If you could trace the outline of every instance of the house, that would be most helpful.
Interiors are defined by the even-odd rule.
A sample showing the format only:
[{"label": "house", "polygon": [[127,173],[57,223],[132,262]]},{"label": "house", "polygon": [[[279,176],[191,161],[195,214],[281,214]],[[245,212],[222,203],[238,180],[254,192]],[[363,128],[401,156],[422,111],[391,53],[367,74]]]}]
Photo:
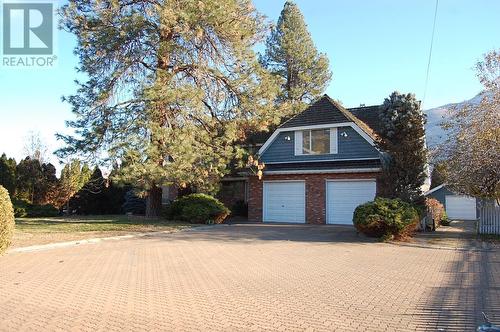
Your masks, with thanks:
[{"label": "house", "polygon": [[444,205],[448,218],[452,219],[465,220],[476,220],[477,218],[478,201],[476,198],[458,194],[450,190],[445,184],[442,184],[424,193],[424,196],[431,197],[436,199]]},{"label": "house", "polygon": [[245,180],[248,184],[247,192],[249,220],[259,222],[286,222],[320,224],[352,224],[353,211],[358,205],[374,199],[377,193],[377,179],[381,172],[381,153],[375,145],[376,133],[379,128],[378,111],[380,106],[375,106],[346,109],[325,94],[305,110],[281,124],[263,144],[258,151],[259,159],[266,164],[261,181],[255,176],[250,176]]}]

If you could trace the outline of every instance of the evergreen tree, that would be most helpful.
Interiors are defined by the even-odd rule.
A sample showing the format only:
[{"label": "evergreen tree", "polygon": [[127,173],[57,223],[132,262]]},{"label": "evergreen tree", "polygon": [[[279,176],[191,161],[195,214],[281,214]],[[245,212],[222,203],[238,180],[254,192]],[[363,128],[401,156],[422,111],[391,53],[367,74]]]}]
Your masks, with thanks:
[{"label": "evergreen tree", "polygon": [[192,183],[204,191],[211,191],[222,176],[228,172],[227,162],[235,157],[241,158],[243,153],[234,143],[243,136],[247,128],[265,129],[271,122],[277,122],[272,102],[277,92],[274,80],[258,62],[253,48],[263,38],[266,27],[262,17],[254,8],[250,0],[188,1],[94,1],[72,0],[62,8],[62,27],[77,36],[76,52],[80,58],[80,69],[89,79],[85,82],[80,82],[78,92],[65,100],[70,101],[77,119],[69,123],[79,136],[61,136],[68,146],[57,153],[62,157],[78,153],[94,156],[104,149],[113,161],[127,159],[127,164],[115,175],[115,180],[130,183],[147,194],[147,216],[159,215],[161,208],[161,186],[173,183]]},{"label": "evergreen tree", "polygon": [[106,181],[104,178],[100,169],[96,166],[90,178],[76,194],[70,199],[70,206],[71,210],[76,210],[78,214],[105,214],[106,212],[107,199],[106,192]]},{"label": "evergreen tree", "polygon": [[117,185],[113,179],[109,177],[108,182],[108,186],[105,191],[105,200],[106,204],[104,214],[120,214],[124,212],[122,207],[125,202],[125,194],[130,190],[130,186]]},{"label": "evergreen tree", "polygon": [[65,204],[68,211],[70,206],[68,204],[71,197],[81,189],[90,178],[92,174],[92,172],[86,163],[82,165],[81,161],[77,160],[72,160],[64,166],[62,170],[57,192],[57,196],[54,201],[57,208],[62,208]]},{"label": "evergreen tree", "polygon": [[402,94],[394,92],[384,101],[379,114],[381,123],[380,138],[377,144],[380,149],[385,152],[387,157],[384,163],[384,171],[381,177],[381,196],[400,199],[411,202],[421,197],[421,186],[425,183],[426,175],[427,152],[425,146],[425,116],[420,109],[420,104],[413,94]]},{"label": "evergreen tree", "polygon": [[43,173],[42,166],[38,159],[31,159],[30,157],[26,157],[26,158],[20,161],[16,168],[16,198],[28,201],[30,203],[35,203],[35,197],[38,197],[38,194],[40,186],[43,182]]},{"label": "evergreen tree", "polygon": [[50,163],[44,163],[41,165],[42,171],[42,175],[41,180],[38,184],[35,191],[34,199],[34,203],[42,205],[47,204],[53,204],[54,197],[55,197],[58,185],[58,180],[56,174],[56,168]]},{"label": "evergreen tree", "polygon": [[129,213],[133,214],[140,215],[144,214],[146,209],[146,204],[145,200],[137,195],[134,191],[135,190],[129,190],[125,195],[124,203],[122,207],[122,208],[125,213]]},{"label": "evergreen tree", "polygon": [[0,158],[0,185],[4,187],[8,191],[11,198],[15,195],[16,182],[16,161],[12,158],[7,158],[4,152]]},{"label": "evergreen tree", "polygon": [[265,55],[259,60],[267,69],[279,79],[281,86],[281,91],[278,100],[283,107],[284,116],[298,113],[309,103],[323,94],[332,76],[329,66],[329,62],[326,55],[317,51],[310,34],[304,21],[304,17],[295,3],[287,0],[276,25],[272,30],[271,35],[267,38]]}]

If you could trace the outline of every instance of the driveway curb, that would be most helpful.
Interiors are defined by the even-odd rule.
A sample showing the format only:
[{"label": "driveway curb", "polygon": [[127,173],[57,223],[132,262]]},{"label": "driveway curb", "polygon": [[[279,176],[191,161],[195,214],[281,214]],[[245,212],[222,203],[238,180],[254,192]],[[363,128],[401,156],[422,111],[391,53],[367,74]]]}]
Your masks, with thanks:
[{"label": "driveway curb", "polygon": [[40,245],[36,245],[23,247],[14,248],[6,251],[8,253],[17,253],[34,252],[67,247],[83,245],[88,244],[94,244],[103,242],[108,241],[114,241],[138,238],[155,235],[162,234],[169,234],[188,231],[198,230],[202,230],[214,227],[214,224],[209,226],[201,226],[187,227],[183,229],[175,230],[158,231],[138,233],[128,234],[116,236],[108,237],[100,237],[78,240],[62,242],[57,242]]}]

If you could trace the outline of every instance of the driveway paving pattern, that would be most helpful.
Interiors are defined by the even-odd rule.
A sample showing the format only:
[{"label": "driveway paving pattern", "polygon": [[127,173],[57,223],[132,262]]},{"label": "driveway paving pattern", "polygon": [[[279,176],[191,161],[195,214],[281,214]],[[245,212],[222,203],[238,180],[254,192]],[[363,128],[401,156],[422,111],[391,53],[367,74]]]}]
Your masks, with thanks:
[{"label": "driveway paving pattern", "polygon": [[0,257],[0,331],[127,331],[131,330],[162,331],[408,331],[416,330],[471,331],[483,322],[481,312],[486,311],[493,323],[500,324],[500,256],[498,250],[458,250],[430,249],[381,243],[358,236],[353,228],[335,226],[266,225],[248,224],[244,225],[223,225],[171,234],[156,234],[137,238],[22,253],[11,253]]}]

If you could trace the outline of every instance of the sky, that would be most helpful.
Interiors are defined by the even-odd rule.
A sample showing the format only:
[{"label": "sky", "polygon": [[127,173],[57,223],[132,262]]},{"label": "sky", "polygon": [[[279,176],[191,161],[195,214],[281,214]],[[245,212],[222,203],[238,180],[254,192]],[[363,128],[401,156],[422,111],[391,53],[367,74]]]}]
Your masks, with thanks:
[{"label": "sky", "polygon": [[[379,104],[393,91],[416,93],[417,99],[423,99],[427,65],[434,13],[435,0],[379,0],[375,1],[359,0],[297,0],[313,39],[319,51],[327,54],[334,77],[326,91],[330,97],[340,100],[346,107]],[[73,54],[75,37],[63,31],[56,31],[57,66],[50,69],[25,69],[0,67],[0,152],[19,160],[24,157],[23,147],[29,132],[38,132],[51,152],[63,144],[55,139],[55,132],[68,132],[64,121],[72,118],[70,106],[60,100],[62,96],[74,93],[78,57]],[[474,65],[488,51],[500,47],[500,0],[439,0],[437,20],[427,93],[423,108],[427,109],[472,98],[482,89],[475,76]],[[271,0],[254,0],[255,7],[272,22],[276,22],[285,1]],[[52,162],[56,164],[58,159],[52,157]]]}]

